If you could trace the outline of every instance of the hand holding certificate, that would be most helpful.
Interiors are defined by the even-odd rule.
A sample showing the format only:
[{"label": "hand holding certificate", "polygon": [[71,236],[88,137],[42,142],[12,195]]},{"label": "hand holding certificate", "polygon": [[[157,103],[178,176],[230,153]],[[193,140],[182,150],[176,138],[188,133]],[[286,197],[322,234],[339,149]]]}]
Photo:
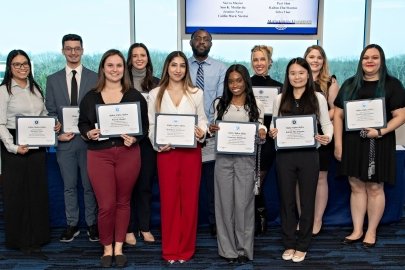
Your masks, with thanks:
[{"label": "hand holding certificate", "polygon": [[57,146],[57,137],[54,129],[57,121],[56,117],[40,116],[16,116],[16,145],[26,145],[30,147],[42,147]]},{"label": "hand holding certificate", "polygon": [[276,149],[303,148],[312,147],[316,147],[316,143],[315,136],[317,133],[316,123],[316,119],[314,115],[306,115],[300,116],[295,116],[274,117],[274,127],[277,128],[277,135],[275,139]]},{"label": "hand holding certificate", "polygon": [[140,102],[134,102],[132,103],[109,104],[105,105],[97,105],[96,108],[97,117],[100,131],[100,137],[119,137],[123,134],[132,135],[141,135],[142,133],[141,117],[140,112]]},{"label": "hand holding certificate", "polygon": [[254,155],[256,152],[256,147],[255,140],[257,132],[258,127],[258,123],[248,122],[234,122],[218,121],[217,123],[216,148],[216,152],[224,154],[233,154]]},{"label": "hand holding certificate", "polygon": [[386,123],[385,98],[378,98],[376,99],[370,99],[347,101],[344,103],[345,123],[346,131],[360,130],[366,128],[382,128],[386,127]]},{"label": "hand holding certificate", "polygon": [[170,147],[195,148],[196,146],[196,142],[195,127],[197,123],[197,115],[173,114],[155,114],[155,140],[154,144],[158,146],[163,146],[170,145]]}]

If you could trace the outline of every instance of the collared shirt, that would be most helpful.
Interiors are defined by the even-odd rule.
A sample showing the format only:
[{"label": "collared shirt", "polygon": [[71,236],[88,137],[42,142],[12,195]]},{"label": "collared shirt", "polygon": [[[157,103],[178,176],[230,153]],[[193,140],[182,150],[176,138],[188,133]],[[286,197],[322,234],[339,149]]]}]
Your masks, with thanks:
[{"label": "collared shirt", "polygon": [[[66,70],[66,79],[69,96],[69,99],[71,96],[71,82],[73,75],[72,71],[73,69],[66,65],[65,72]],[[81,64],[73,70],[75,70],[77,72],[75,77],[76,77],[77,84],[78,88],[78,95],[79,97],[80,87],[81,78],[83,67],[83,65]]]},{"label": "collared shirt", "polygon": [[12,153],[17,153],[18,146],[13,143],[13,138],[8,129],[16,129],[16,115],[27,116],[46,116],[47,114],[43,98],[38,89],[35,88],[35,95],[31,91],[30,92],[28,78],[26,88],[21,88],[13,79],[11,85],[11,95],[8,94],[6,85],[2,85],[0,88],[0,137],[8,151]]},{"label": "collared shirt", "polygon": [[[175,114],[193,114],[197,115],[198,119],[198,127],[202,129],[206,134],[207,128],[207,119],[205,115],[203,101],[203,95],[202,91],[197,88],[193,88],[191,94],[190,92],[188,96],[183,95],[182,99],[178,106],[175,106],[173,102],[170,97],[169,93],[165,89],[162,99],[160,109],[160,113]],[[154,146],[155,121],[156,107],[156,100],[160,87],[157,87],[149,92],[148,108],[149,126],[149,138]],[[202,140],[198,140],[201,142],[205,140],[205,136]]]},{"label": "collared shirt", "polygon": [[[204,60],[203,68],[204,72],[204,107],[205,113],[209,121],[212,122],[214,119],[214,115],[213,102],[217,97],[222,96],[224,87],[223,83],[224,83],[225,74],[227,69],[225,65],[221,62],[210,57]],[[193,56],[188,59],[190,70],[190,74],[192,81],[195,86],[196,80],[197,72],[199,65],[199,61]]]}]

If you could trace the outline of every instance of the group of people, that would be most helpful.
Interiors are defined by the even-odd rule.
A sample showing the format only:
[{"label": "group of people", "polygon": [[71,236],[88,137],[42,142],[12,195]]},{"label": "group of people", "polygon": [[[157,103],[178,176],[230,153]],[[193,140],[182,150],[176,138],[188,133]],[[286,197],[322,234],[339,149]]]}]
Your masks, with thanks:
[{"label": "group of people", "polygon": [[[161,79],[154,77],[152,62],[147,47],[139,42],[130,47],[126,60],[120,51],[112,49],[103,54],[97,74],[81,65],[83,46],[81,37],[70,33],[62,38],[62,51],[66,59],[66,67],[48,77],[45,98],[32,75],[30,58],[23,50],[14,50],[8,55],[5,77],[0,87],[0,124],[6,245],[31,254],[41,254],[40,246],[50,241],[45,148],[33,149],[25,145],[16,145],[15,134],[15,115],[33,116],[50,115],[59,118],[54,128],[58,136],[57,158],[64,184],[65,207],[67,226],[59,241],[70,242],[79,234],[78,223],[77,183],[80,178],[84,189],[86,223],[90,241],[99,241],[104,248],[101,263],[102,267],[125,266],[128,260],[123,252],[123,244],[135,245],[137,233],[147,242],[156,241],[150,230],[152,184],[156,176],[159,182],[161,209],[162,257],[168,264],[185,263],[195,255],[200,182],[202,177],[206,184],[211,234],[217,237],[219,255],[230,263],[253,261],[254,236],[266,233],[267,219],[263,188],[254,193],[255,185],[263,186],[266,175],[275,161],[280,199],[280,216],[284,249],[281,258],[299,263],[305,259],[312,238],[320,233],[328,196],[327,176],[330,159],[334,156],[340,163],[340,174],[348,176],[352,192],[350,202],[354,231],[343,240],[344,245],[362,241],[365,248],[372,248],[377,242],[376,230],[384,211],[384,183],[395,184],[395,130],[405,122],[405,91],[400,81],[388,73],[383,48],[374,44],[368,45],[361,53],[356,74],[344,82],[340,90],[335,77],[329,73],[328,61],[322,47],[315,45],[308,48],[303,57],[292,58],[287,65],[283,83],[273,80],[268,74],[273,63],[271,47],[258,45],[251,50],[252,78],[244,65],[234,64],[227,68],[219,61],[208,56],[213,42],[211,34],[202,28],[191,34],[190,44],[194,55],[188,59],[182,51],[170,52],[164,63]],[[220,129],[219,121],[248,122],[258,123],[257,138],[263,141],[260,156],[217,153],[214,161],[202,163],[203,141],[212,139]],[[107,139],[100,138],[95,105],[139,102],[143,134],[135,136],[125,134]],[[156,113],[197,115],[194,132],[197,148],[185,148],[155,144]],[[314,148],[275,149],[278,132],[273,117],[314,115],[318,126]],[[387,125],[381,129],[371,127],[358,131],[346,131],[344,105],[346,101],[377,98],[384,97]],[[271,115],[264,113],[264,104],[254,96],[253,87],[279,87]],[[62,107],[77,106],[81,109],[78,121],[79,134],[63,131]],[[367,231],[362,231],[366,214],[368,219]]]}]

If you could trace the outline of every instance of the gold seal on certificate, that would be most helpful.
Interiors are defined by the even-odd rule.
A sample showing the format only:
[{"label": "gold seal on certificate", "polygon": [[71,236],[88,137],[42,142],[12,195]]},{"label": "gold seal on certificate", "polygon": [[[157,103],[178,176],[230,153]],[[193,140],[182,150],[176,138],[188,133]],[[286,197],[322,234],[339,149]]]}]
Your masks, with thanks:
[{"label": "gold seal on certificate", "polygon": [[96,110],[98,123],[100,131],[100,137],[118,137],[123,134],[132,135],[142,135],[142,130],[140,108],[140,102],[127,102],[129,103],[109,104],[100,104],[96,105]]},{"label": "gold seal on certificate", "polygon": [[346,131],[360,130],[364,128],[382,128],[386,127],[386,119],[385,102],[385,98],[377,98],[375,99],[365,99],[361,100],[345,101],[344,105],[345,121],[345,125]]},{"label": "gold seal on certificate", "polygon": [[256,99],[261,101],[264,107],[264,114],[267,115],[272,115],[273,113],[273,103],[277,96],[279,92],[280,87],[253,87],[253,92]]},{"label": "gold seal on certificate", "polygon": [[240,122],[220,121],[216,121],[219,128],[216,135],[216,152],[223,154],[231,154],[254,155],[256,152],[256,147],[255,140],[258,128],[258,123],[248,122]]},{"label": "gold seal on certificate", "polygon": [[16,116],[16,145],[27,145],[31,147],[48,147],[57,145],[57,138],[56,133],[54,130],[57,121],[56,117],[44,116]]},{"label": "gold seal on certificate", "polygon": [[65,106],[61,108],[62,112],[62,116],[63,124],[62,129],[64,133],[73,133],[78,134],[80,133],[78,127],[79,111],[79,107],[75,106]]},{"label": "gold seal on certificate", "polygon": [[195,127],[197,124],[197,115],[177,114],[161,114],[157,113],[155,116],[155,140],[154,144],[157,146],[163,146],[169,144],[173,147],[186,148],[196,148]]},{"label": "gold seal on certificate", "polygon": [[276,139],[275,140],[275,145],[276,149],[305,148],[316,147],[316,143],[315,136],[317,133],[316,119],[315,115],[298,115],[294,116],[273,117],[274,127],[278,130]]}]

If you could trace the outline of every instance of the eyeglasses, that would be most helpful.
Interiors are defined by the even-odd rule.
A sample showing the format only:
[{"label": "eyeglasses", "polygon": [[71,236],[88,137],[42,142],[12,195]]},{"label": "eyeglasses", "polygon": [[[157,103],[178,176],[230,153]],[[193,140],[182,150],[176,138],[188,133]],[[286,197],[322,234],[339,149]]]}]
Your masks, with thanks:
[{"label": "eyeglasses", "polygon": [[83,49],[80,47],[73,47],[75,48],[70,47],[66,47],[62,49],[66,52],[72,52],[70,53],[75,52],[76,52],[80,53]]},{"label": "eyeglasses", "polygon": [[207,37],[196,36],[198,37],[193,37],[193,41],[194,40],[198,42],[203,42],[201,41],[206,42],[211,42],[211,41],[210,37],[206,36]]},{"label": "eyeglasses", "polygon": [[28,62],[18,63],[20,62],[15,62],[11,64],[15,69],[29,68],[27,67],[29,67],[29,63]]}]

